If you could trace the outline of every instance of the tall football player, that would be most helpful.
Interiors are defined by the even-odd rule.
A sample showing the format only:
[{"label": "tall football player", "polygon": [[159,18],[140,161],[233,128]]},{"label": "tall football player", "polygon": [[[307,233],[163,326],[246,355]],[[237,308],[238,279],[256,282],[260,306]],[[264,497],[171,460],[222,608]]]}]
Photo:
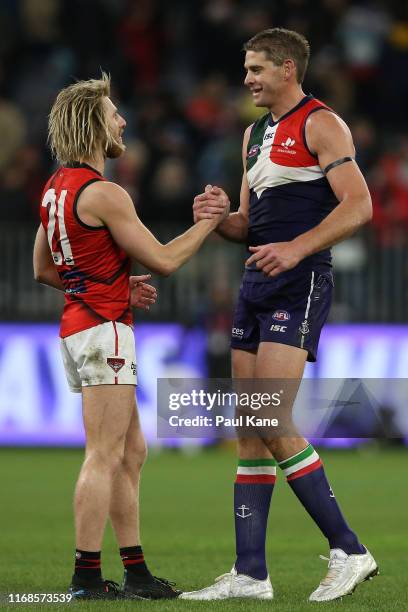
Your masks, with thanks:
[{"label": "tall football player", "polygon": [[[355,152],[350,132],[346,124],[327,106],[302,90],[302,83],[309,59],[309,45],[305,38],[296,32],[275,28],[256,34],[245,46],[245,85],[250,89],[255,106],[268,108],[268,112],[245,131],[242,152],[244,169],[239,210],[229,215],[216,230],[227,239],[247,243],[249,253],[234,318],[232,340],[232,375],[239,379],[291,379],[298,384],[302,377],[306,360],[315,362],[320,333],[329,311],[333,286],[330,247],[348,237],[371,218],[371,200],[365,181],[354,159]],[[302,435],[288,437],[243,437],[238,440],[238,469],[235,483],[234,510],[237,557],[232,571],[222,576],[212,585],[200,591],[182,594],[181,598],[206,600],[233,597],[273,598],[273,593],[265,558],[265,543],[268,514],[278,466],[295,494],[328,541],[330,552],[328,573],[310,597],[310,601],[330,601],[352,592],[358,584],[377,573],[377,564],[345,520],[317,452]],[[229,199],[221,189],[210,187],[194,200],[195,220],[210,219],[217,210],[213,205]],[[287,404],[286,409],[290,415],[292,406]]]}]

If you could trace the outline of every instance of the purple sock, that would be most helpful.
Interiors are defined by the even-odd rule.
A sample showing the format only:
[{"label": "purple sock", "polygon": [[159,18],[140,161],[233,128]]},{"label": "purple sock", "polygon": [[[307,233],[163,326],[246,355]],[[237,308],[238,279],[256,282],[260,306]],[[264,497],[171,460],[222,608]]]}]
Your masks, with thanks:
[{"label": "purple sock", "polygon": [[330,486],[327,480],[321,460],[313,447],[309,444],[303,451],[279,463],[293,491],[329,542],[330,549],[339,548],[347,554],[363,554],[367,551],[360,543],[356,535],[350,528],[344,518]]},{"label": "purple sock", "polygon": [[272,459],[261,459],[245,460],[239,459],[236,481],[234,487],[234,508],[237,558],[235,564],[236,573],[247,575],[258,580],[263,580],[267,578],[268,572],[266,564],[265,551],[267,522],[271,498],[276,478],[276,462]]}]

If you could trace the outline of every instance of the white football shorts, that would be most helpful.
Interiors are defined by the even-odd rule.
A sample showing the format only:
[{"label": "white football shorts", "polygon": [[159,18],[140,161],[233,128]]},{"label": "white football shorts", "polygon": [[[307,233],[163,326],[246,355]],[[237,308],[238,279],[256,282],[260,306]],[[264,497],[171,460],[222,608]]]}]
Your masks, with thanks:
[{"label": "white football shorts", "polygon": [[72,392],[80,393],[84,386],[123,384],[130,385],[137,385],[135,341],[133,329],[128,325],[118,322],[109,321],[61,339],[61,347],[62,357],[66,373],[68,384]]}]

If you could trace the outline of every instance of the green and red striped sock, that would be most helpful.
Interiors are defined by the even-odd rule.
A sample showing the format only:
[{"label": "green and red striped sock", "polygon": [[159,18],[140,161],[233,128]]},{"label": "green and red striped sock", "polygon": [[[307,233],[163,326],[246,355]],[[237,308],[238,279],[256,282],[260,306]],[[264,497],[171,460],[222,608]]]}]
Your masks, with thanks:
[{"label": "green and red striped sock", "polygon": [[234,487],[234,510],[236,541],[236,557],[235,568],[238,573],[247,575],[259,580],[265,580],[268,574],[265,555],[266,532],[270,503],[276,477],[276,463],[274,459],[239,459],[236,479]]},{"label": "green and red striped sock", "polygon": [[360,543],[356,535],[350,528],[344,518],[325,474],[324,468],[319,456],[310,443],[306,448],[293,456],[279,462],[279,466],[283,471],[291,488],[314,521],[328,540],[331,549],[339,548],[348,554],[365,554],[365,548]]},{"label": "green and red striped sock", "polygon": [[239,459],[236,478],[236,483],[245,484],[275,484],[276,478],[276,462],[274,459],[264,458],[259,459]]},{"label": "green and red striped sock", "polygon": [[288,481],[289,482],[298,478],[306,475],[322,467],[322,463],[319,456],[311,444],[309,444],[306,448],[288,459],[279,462],[279,466],[282,470]]}]

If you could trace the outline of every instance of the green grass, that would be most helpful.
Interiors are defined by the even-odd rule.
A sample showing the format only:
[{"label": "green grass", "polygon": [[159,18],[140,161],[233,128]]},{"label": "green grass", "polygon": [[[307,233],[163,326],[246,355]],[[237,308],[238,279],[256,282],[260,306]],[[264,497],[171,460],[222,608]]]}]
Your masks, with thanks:
[{"label": "green grass", "polygon": [[[308,604],[307,597],[325,573],[326,565],[317,555],[328,553],[325,541],[280,476],[273,496],[268,531],[268,562],[275,593],[274,602],[238,600],[211,603],[182,601],[134,603],[128,602],[107,603],[95,602],[74,604],[82,610],[210,610],[218,611],[263,610],[290,611],[309,610],[318,605],[329,611],[351,611],[408,610],[407,551],[408,533],[407,510],[408,493],[407,489],[408,453],[403,450],[366,450],[362,451],[325,451],[321,453],[336,494],[350,523],[370,549],[379,563],[381,576],[359,587],[353,596],[331,604]],[[180,587],[189,590],[206,586],[219,574],[229,571],[234,561],[233,517],[231,508],[235,460],[232,450],[211,450],[196,454],[165,452],[151,455],[144,469],[141,497],[141,518],[144,552],[152,571],[157,575],[176,580]],[[4,593],[25,593],[64,592],[70,580],[73,560],[72,494],[83,452],[74,450],[2,449],[0,455],[2,477],[0,557],[0,589],[5,609],[12,610],[23,606],[4,604]],[[108,528],[104,544],[103,563],[105,576],[120,582],[121,565],[112,533]],[[25,608],[63,610],[66,606],[25,604]]]}]

